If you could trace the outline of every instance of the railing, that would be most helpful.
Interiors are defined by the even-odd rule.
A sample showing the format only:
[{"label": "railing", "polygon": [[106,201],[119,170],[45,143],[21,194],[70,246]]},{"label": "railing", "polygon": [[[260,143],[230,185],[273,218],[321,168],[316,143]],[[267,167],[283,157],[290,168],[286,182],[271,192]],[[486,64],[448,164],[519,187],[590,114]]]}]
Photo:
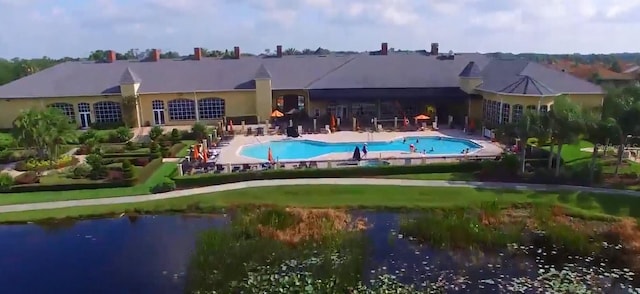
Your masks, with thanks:
[{"label": "railing", "polygon": [[192,162],[183,159],[178,164],[180,168],[178,170],[185,174],[212,173],[222,173],[265,170],[270,169],[291,169],[314,168],[344,168],[367,167],[386,165],[421,165],[439,162],[451,162],[474,161],[495,160],[500,157],[493,155],[450,155],[448,156],[432,156],[410,157],[404,158],[388,157],[365,159],[360,161],[348,160],[327,160],[305,161],[282,161],[272,165],[266,163],[241,163],[217,164],[213,163],[205,165]]}]

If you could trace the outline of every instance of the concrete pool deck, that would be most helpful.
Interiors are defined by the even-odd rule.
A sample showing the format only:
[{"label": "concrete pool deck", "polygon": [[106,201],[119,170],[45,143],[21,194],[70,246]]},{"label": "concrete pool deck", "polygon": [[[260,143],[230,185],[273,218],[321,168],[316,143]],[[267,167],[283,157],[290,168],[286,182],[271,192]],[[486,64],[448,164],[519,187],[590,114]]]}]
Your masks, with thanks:
[{"label": "concrete pool deck", "polygon": [[[305,134],[301,135],[300,139],[317,141],[330,143],[353,142],[389,141],[401,137],[424,136],[437,136],[467,139],[482,146],[482,149],[475,152],[469,153],[468,157],[481,156],[499,156],[502,152],[502,147],[479,135],[468,135],[459,130],[447,129],[449,130],[431,131],[397,132],[378,132],[374,133],[364,132],[343,131],[330,134]],[[241,155],[239,151],[242,146],[252,144],[256,144],[285,139],[287,137],[283,135],[249,136],[237,135],[230,141],[228,145],[221,148],[220,155],[217,163],[222,164],[252,164],[263,163],[266,161]],[[411,153],[407,152],[369,152],[367,158],[372,159],[381,158],[386,160],[391,159],[395,159],[403,161],[405,159],[412,159],[421,160],[425,158],[431,162],[434,160],[440,161],[457,160],[465,157],[461,154],[455,154],[447,155],[443,154],[433,155],[424,155],[420,153]],[[304,160],[323,161],[350,160],[352,155],[351,151],[342,153],[333,153],[320,156],[310,159],[301,159]],[[298,162],[301,160],[290,160],[286,161],[282,160],[281,162]],[[279,156],[274,153],[274,157]]]}]

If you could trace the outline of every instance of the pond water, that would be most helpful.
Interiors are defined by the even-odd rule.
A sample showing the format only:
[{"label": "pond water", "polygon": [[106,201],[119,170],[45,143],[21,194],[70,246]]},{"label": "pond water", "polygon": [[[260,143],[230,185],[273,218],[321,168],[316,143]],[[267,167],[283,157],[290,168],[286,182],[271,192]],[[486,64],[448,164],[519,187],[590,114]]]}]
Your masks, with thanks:
[{"label": "pond water", "polygon": [[[143,216],[134,218],[98,219],[44,226],[32,224],[0,226],[0,287],[2,293],[183,293],[185,286],[186,271],[199,233],[211,228],[221,228],[229,222],[223,217]],[[367,218],[372,227],[365,232],[369,241],[371,253],[366,268],[367,273],[381,270],[399,277],[402,282],[419,284],[440,279],[454,282],[450,292],[491,293],[501,290],[510,292],[499,282],[516,278],[534,277],[551,266],[542,259],[553,259],[553,253],[539,252],[534,256],[513,255],[509,253],[473,253],[466,251],[455,252],[435,249],[424,245],[419,245],[396,233],[399,215],[394,213],[374,212],[355,212]],[[603,273],[598,273],[600,266],[576,259],[576,264],[581,265],[580,270],[591,271],[605,279],[614,280]],[[632,293],[624,283],[615,285],[608,293]],[[616,274],[620,281],[632,283],[633,275],[619,270]]]}]

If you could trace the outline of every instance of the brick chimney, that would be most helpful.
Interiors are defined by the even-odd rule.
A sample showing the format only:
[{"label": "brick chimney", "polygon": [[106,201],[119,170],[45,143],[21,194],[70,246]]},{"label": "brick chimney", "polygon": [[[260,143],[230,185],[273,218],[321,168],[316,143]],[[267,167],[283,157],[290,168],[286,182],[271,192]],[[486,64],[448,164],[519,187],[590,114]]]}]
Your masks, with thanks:
[{"label": "brick chimney", "polygon": [[277,57],[279,57],[279,58],[283,56],[282,45],[277,45],[276,52],[277,50]]},{"label": "brick chimney", "polygon": [[113,50],[107,50],[106,54],[106,62],[109,63],[114,63],[112,62],[116,61],[116,52]]},{"label": "brick chimney", "polygon": [[202,53],[202,48],[198,47],[194,48],[194,60],[201,60],[203,56]]},{"label": "brick chimney", "polygon": [[234,54],[233,58],[235,59],[239,59],[240,57],[240,47],[236,46],[234,48]]},{"label": "brick chimney", "polygon": [[388,55],[388,42],[387,44],[386,42],[381,44],[381,55]]},{"label": "brick chimney", "polygon": [[160,60],[160,49],[153,49],[151,50],[150,59],[151,61],[156,62]]},{"label": "brick chimney", "polygon": [[439,53],[439,43],[431,43],[431,49],[430,54],[433,55],[438,55]]}]

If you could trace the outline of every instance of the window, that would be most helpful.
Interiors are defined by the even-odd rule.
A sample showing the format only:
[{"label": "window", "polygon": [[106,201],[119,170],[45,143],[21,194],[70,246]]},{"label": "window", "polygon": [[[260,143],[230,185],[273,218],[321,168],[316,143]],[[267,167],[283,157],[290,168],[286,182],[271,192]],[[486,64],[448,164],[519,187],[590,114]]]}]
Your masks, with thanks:
[{"label": "window", "polygon": [[91,112],[90,105],[89,103],[79,103],[78,105],[78,109],[80,113],[89,113]]},{"label": "window", "polygon": [[96,122],[102,123],[107,122],[118,122],[122,121],[122,113],[121,104],[116,102],[108,101],[102,101],[94,103],[94,109],[96,118]]},{"label": "window", "polygon": [[546,105],[541,105],[540,108],[540,113],[542,114],[546,114],[548,111],[548,106]]},{"label": "window", "polygon": [[220,98],[205,98],[198,101],[199,118],[207,120],[218,119],[222,119],[225,115],[225,100]]},{"label": "window", "polygon": [[501,103],[502,105],[502,115],[500,123],[504,124],[509,123],[510,111],[510,104],[506,103]]},{"label": "window", "polygon": [[193,100],[185,99],[176,99],[168,102],[168,108],[169,116],[170,120],[196,120],[195,102]]},{"label": "window", "polygon": [[305,108],[305,97],[303,96],[298,96],[298,109],[299,111],[303,111]]},{"label": "window", "polygon": [[527,111],[530,111],[535,112],[537,107],[534,105],[528,105],[526,108]]},{"label": "window", "polygon": [[68,103],[55,103],[48,105],[48,107],[55,108],[59,110],[65,115],[68,117],[71,122],[75,122],[76,119],[75,114],[74,106],[72,104]]},{"label": "window", "polygon": [[155,100],[153,101],[152,102],[152,109],[155,110],[164,110],[164,101],[159,100]]},{"label": "window", "polygon": [[521,119],[523,112],[523,105],[517,104],[515,106],[514,104],[513,111],[512,120],[514,123],[519,122],[520,118]]},{"label": "window", "polygon": [[281,96],[276,99],[276,108],[282,110],[284,107],[284,98],[285,97]]}]

